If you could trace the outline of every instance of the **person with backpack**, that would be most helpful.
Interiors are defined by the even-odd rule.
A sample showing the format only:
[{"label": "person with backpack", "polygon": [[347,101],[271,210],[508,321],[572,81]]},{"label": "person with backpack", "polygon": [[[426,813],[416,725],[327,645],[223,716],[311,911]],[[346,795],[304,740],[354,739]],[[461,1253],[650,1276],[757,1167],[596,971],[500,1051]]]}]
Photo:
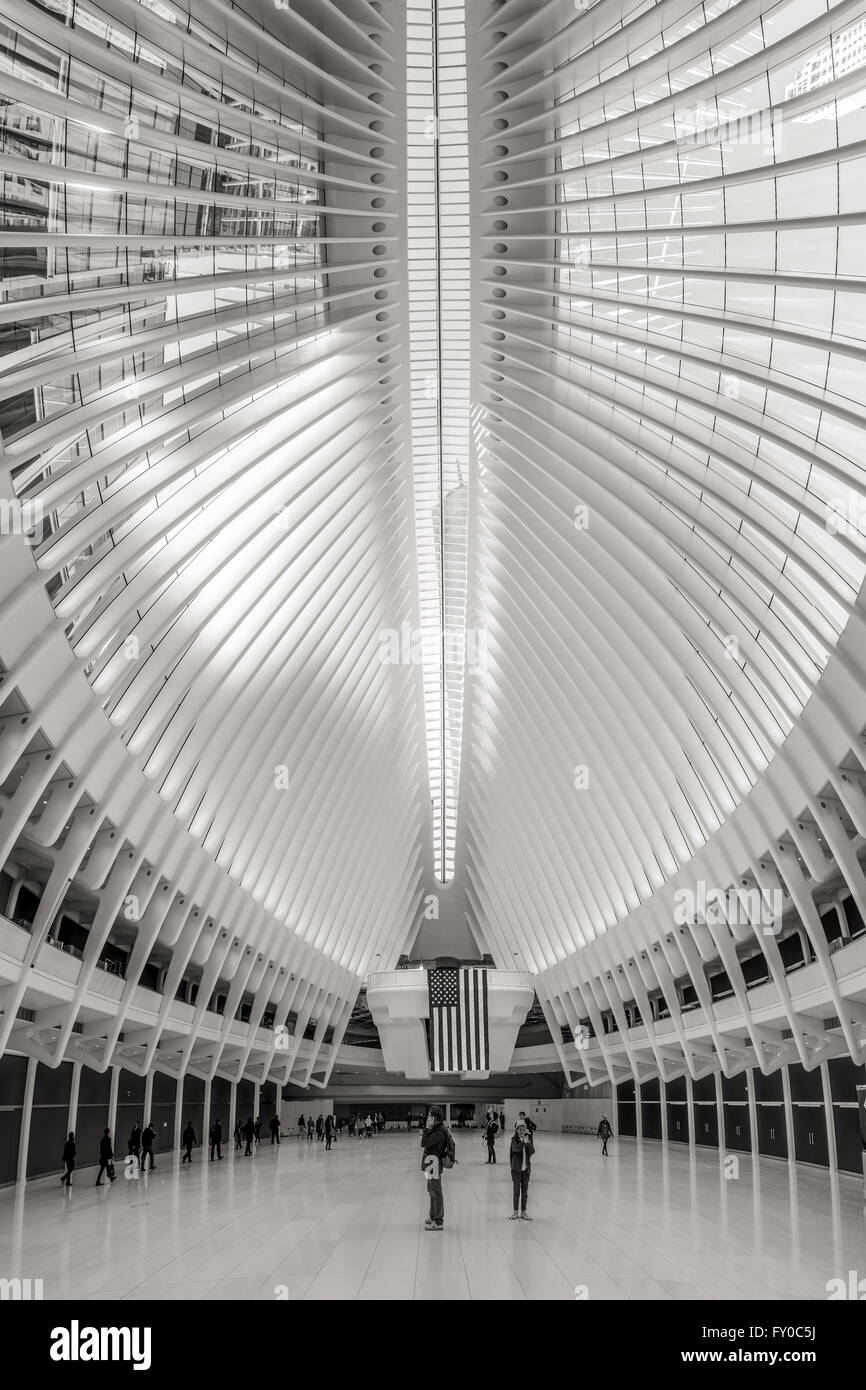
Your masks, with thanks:
[{"label": "person with backpack", "polygon": [[183,1132],[182,1139],[184,1150],[184,1155],[182,1161],[182,1165],[187,1162],[192,1163],[192,1150],[196,1143],[196,1137],[194,1128],[191,1121],[189,1121]]},{"label": "person with backpack", "polygon": [[606,1115],[603,1115],[597,1130],[597,1135],[602,1141],[602,1156],[605,1157],[609,1156],[607,1147],[608,1141],[612,1136],[612,1128]]},{"label": "person with backpack", "polygon": [[532,1220],[527,1213],[528,1188],[531,1174],[531,1159],[534,1152],[532,1137],[526,1125],[519,1120],[510,1144],[510,1161],[513,1189],[513,1212],[510,1219]]},{"label": "person with backpack", "polygon": [[498,1124],[492,1113],[489,1112],[485,1130],[485,1136],[488,1154],[487,1163],[496,1164],[495,1140],[498,1129]]},{"label": "person with backpack", "polygon": [[106,1128],[101,1139],[99,1151],[100,1164],[95,1186],[103,1185],[102,1180],[102,1174],[106,1171],[110,1182],[115,1181],[113,1146],[110,1134],[110,1130]]},{"label": "person with backpack", "polygon": [[427,1181],[429,1197],[429,1214],[423,1229],[431,1231],[444,1229],[444,1200],[441,1180],[443,1169],[453,1167],[456,1162],[456,1157],[453,1139],[444,1125],[444,1115],[441,1107],[433,1106],[429,1110],[425,1126],[421,1135],[422,1160],[421,1167]]},{"label": "person with backpack", "polygon": [[212,1124],[209,1132],[210,1154],[210,1161],[214,1160],[214,1150],[216,1150],[216,1155],[218,1160],[222,1159],[221,1149],[222,1129],[220,1120],[216,1119]]}]

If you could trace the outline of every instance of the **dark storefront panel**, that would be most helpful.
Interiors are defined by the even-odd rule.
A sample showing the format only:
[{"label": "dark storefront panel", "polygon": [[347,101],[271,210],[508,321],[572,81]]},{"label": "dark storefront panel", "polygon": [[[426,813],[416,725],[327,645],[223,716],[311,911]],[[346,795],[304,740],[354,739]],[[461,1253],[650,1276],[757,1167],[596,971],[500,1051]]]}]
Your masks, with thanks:
[{"label": "dark storefront panel", "polygon": [[793,1111],[795,1153],[797,1161],[827,1166],[829,1162],[824,1106],[807,1106],[794,1104]]},{"label": "dark storefront panel", "polygon": [[618,1131],[620,1135],[629,1136],[636,1136],[637,1131],[636,1122],[636,1107],[634,1103],[618,1101]]},{"label": "dark storefront panel", "polygon": [[760,1155],[787,1159],[788,1151],[784,1105],[758,1104],[757,1109],[758,1141]]},{"label": "dark storefront panel", "polygon": [[642,1135],[644,1139],[660,1140],[662,1136],[661,1123],[661,1104],[652,1102],[641,1102]]},{"label": "dark storefront panel", "polygon": [[717,1148],[719,1143],[717,1111],[715,1103],[699,1103],[695,1105],[695,1144]]},{"label": "dark storefront panel", "polygon": [[723,1112],[725,1132],[725,1150],[742,1151],[746,1152],[751,1151],[751,1132],[749,1110],[748,1105],[737,1104],[725,1100],[723,1107]]},{"label": "dark storefront panel", "polygon": [[670,1142],[681,1142],[688,1143],[689,1139],[688,1126],[688,1105],[683,1103],[668,1103],[667,1110],[668,1137]]},{"label": "dark storefront panel", "polygon": [[833,1105],[833,1113],[838,1165],[840,1170],[860,1174],[862,1170],[863,1152],[863,1144],[857,1107]]}]

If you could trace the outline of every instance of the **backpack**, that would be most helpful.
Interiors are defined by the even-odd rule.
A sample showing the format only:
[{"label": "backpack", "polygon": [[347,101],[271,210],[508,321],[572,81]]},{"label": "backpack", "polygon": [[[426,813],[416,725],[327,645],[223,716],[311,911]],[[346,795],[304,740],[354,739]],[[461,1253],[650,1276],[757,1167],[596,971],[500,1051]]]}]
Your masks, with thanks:
[{"label": "backpack", "polygon": [[446,1151],[442,1158],[443,1169],[452,1169],[457,1165],[456,1152],[456,1147],[450,1130],[446,1129],[447,1145]]}]

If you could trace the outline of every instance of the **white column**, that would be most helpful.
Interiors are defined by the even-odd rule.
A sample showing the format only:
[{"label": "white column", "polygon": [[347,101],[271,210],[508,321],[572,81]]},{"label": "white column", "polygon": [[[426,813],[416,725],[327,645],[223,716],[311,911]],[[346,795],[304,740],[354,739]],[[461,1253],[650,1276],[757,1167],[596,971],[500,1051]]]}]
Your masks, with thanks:
[{"label": "white column", "polygon": [[758,1127],[756,1094],[754,1080],[754,1069],[749,1067],[746,1071],[751,1140],[751,1150],[754,1166],[758,1163],[760,1153]]},{"label": "white column", "polygon": [[182,1134],[184,1126],[182,1113],[183,1109],[183,1085],[184,1079],[182,1074],[177,1079],[176,1093],[175,1114],[173,1141],[173,1151],[176,1153],[180,1150],[182,1141]]},{"label": "white column", "polygon": [[717,1120],[719,1152],[722,1157],[726,1152],[726,1144],[724,1120],[724,1113],[721,1071],[714,1072],[716,1098]]},{"label": "white column", "polygon": [[203,1149],[207,1149],[209,1154],[208,1139],[211,1122],[210,1118],[212,1102],[212,1078],[208,1077],[205,1082],[203,1126],[203,1131],[201,1137],[201,1144]]},{"label": "white column", "polygon": [[230,1084],[230,1108],[228,1128],[229,1132],[226,1138],[229,1153],[234,1153],[234,1132],[237,1116],[237,1082],[233,1080]]},{"label": "white column", "polygon": [[145,1079],[144,1114],[142,1123],[145,1126],[149,1125],[152,1118],[150,1112],[152,1104],[153,1092],[154,1074],[152,1070],[147,1072]]},{"label": "white column", "polygon": [[643,1137],[642,1114],[641,1089],[639,1082],[635,1078],[636,1128],[636,1142],[642,1142]]},{"label": "white column", "polygon": [[665,1080],[660,1077],[660,1100],[661,1122],[661,1142],[666,1145],[669,1139],[668,1130],[667,1107],[667,1085]]},{"label": "white column", "polygon": [[75,1132],[77,1125],[77,1114],[82,1062],[74,1062],[73,1065],[68,1117],[67,1131]]},{"label": "white column", "polygon": [[27,1173],[27,1162],[37,1064],[37,1058],[28,1058],[19,1142],[17,1177],[17,1182],[25,1182]]},{"label": "white column", "polygon": [[836,1143],[830,1078],[828,1061],[823,1061],[820,1066],[822,1080],[825,1118],[827,1131],[828,1153],[828,1161],[830,1172],[838,1172],[838,1159]]},{"label": "white column", "polygon": [[796,1152],[793,1113],[789,1073],[787,1065],[783,1065],[781,1069],[782,1074],[783,1094],[787,1141],[788,1159],[789,1163],[796,1163]]},{"label": "white column", "polygon": [[116,1137],[115,1133],[117,1118],[117,1113],[120,1073],[120,1068],[113,1065],[110,1069],[110,1090],[109,1101],[108,1124],[111,1134],[112,1142],[115,1147],[116,1156]]},{"label": "white column", "polygon": [[690,1073],[686,1073],[686,1080],[687,1108],[687,1119],[690,1151],[694,1150],[696,1142],[695,1121],[695,1111],[693,1081]]}]

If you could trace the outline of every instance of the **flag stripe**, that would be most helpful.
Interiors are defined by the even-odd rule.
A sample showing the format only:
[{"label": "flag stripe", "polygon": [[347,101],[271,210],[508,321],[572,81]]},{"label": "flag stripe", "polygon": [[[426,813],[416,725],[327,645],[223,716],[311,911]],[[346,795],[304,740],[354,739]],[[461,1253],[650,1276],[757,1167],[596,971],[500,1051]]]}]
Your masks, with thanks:
[{"label": "flag stripe", "polygon": [[443,967],[428,971],[428,982],[430,1009],[430,1036],[431,1070],[441,1072],[489,1070],[488,983],[486,969]]}]

